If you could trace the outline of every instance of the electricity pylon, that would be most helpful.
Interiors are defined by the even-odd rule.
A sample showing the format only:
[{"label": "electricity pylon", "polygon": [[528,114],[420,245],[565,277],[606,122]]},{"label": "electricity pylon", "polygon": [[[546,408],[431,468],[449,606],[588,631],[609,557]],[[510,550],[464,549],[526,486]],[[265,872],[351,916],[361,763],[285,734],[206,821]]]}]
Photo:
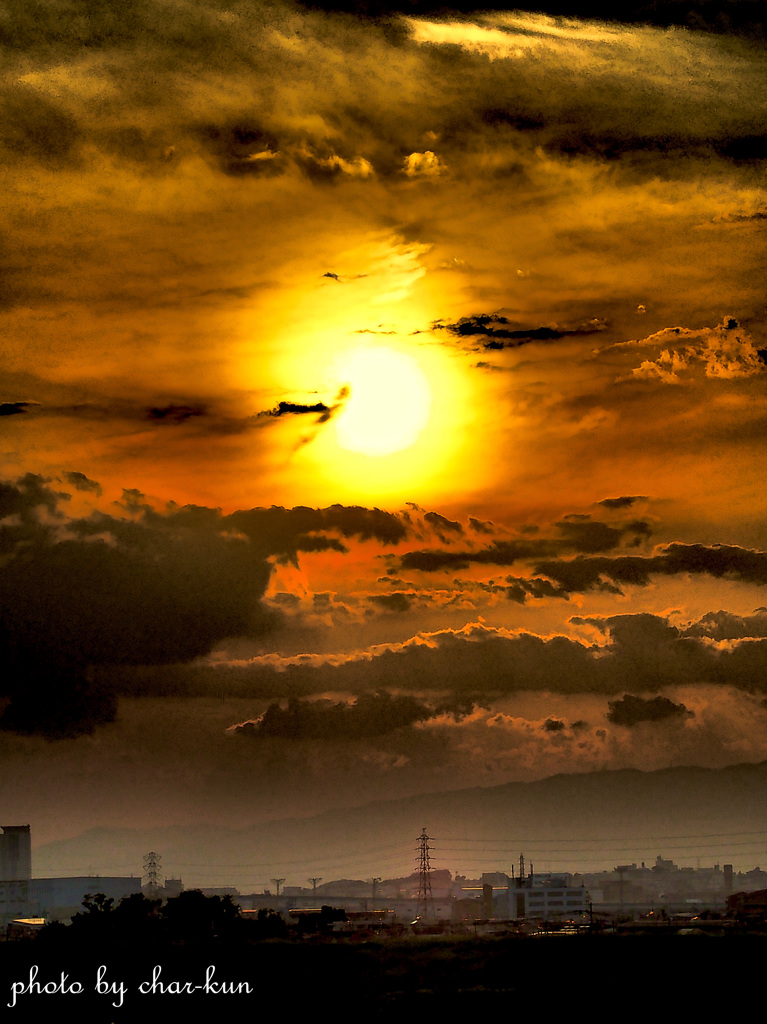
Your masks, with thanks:
[{"label": "electricity pylon", "polygon": [[417,855],[419,882],[416,916],[426,918],[433,915],[433,906],[431,884],[430,852],[432,848],[429,844],[430,838],[423,827],[422,833],[418,838]]}]

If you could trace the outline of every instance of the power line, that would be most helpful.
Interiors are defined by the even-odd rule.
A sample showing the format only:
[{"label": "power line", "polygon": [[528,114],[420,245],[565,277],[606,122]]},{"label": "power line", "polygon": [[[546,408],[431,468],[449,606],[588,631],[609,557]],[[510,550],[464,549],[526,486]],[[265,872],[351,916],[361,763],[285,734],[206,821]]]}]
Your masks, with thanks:
[{"label": "power line", "polygon": [[[630,842],[639,841],[644,842],[683,839],[725,838],[748,835],[767,836],[767,830],[754,830],[729,833],[706,833],[686,835],[660,835],[650,836],[644,835],[636,837],[636,840],[624,837],[601,837],[549,839],[527,839],[514,837],[514,842],[526,843],[530,842],[543,843],[553,842],[576,843]],[[498,843],[508,844],[510,840],[495,838],[490,839],[455,837],[440,837],[442,842]]]}]

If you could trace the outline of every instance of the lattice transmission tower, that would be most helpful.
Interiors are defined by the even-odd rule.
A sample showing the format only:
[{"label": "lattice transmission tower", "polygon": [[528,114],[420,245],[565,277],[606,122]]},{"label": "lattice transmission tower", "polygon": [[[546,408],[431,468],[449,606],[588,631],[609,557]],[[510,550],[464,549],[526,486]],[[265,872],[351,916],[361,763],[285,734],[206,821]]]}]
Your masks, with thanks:
[{"label": "lattice transmission tower", "polygon": [[143,857],[144,869],[143,880],[143,887],[147,895],[152,898],[157,897],[162,886],[163,880],[161,872],[161,856],[153,851],[151,851]]},{"label": "lattice transmission tower", "polygon": [[417,855],[419,882],[416,916],[426,918],[433,915],[433,907],[431,881],[430,851],[432,847],[428,844],[432,837],[428,836],[424,827],[421,834],[418,838]]}]

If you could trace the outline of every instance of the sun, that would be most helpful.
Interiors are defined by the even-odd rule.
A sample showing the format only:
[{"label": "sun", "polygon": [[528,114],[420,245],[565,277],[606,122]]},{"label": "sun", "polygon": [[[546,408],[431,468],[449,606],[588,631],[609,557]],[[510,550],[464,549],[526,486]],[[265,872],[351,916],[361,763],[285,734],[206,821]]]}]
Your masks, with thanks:
[{"label": "sun", "polygon": [[[415,342],[395,338],[363,344],[358,338],[343,340],[330,334],[325,345],[317,343],[306,348],[295,375],[304,374],[308,382],[303,394],[321,394],[328,414],[308,432],[305,421],[294,426],[289,467],[292,478],[301,483],[294,500],[306,501],[310,492],[312,502],[388,505],[410,501],[436,501],[453,492],[458,473],[466,490],[480,485],[488,471],[481,444],[484,434],[475,427],[479,408],[473,378],[466,373],[462,354],[430,339]],[[310,383],[321,387],[312,393]]]},{"label": "sun", "polygon": [[415,359],[406,353],[385,347],[357,348],[347,355],[339,369],[345,391],[343,408],[336,417],[337,442],[342,449],[370,456],[387,456],[404,450],[415,444],[429,421],[431,406],[431,391],[428,381]]}]

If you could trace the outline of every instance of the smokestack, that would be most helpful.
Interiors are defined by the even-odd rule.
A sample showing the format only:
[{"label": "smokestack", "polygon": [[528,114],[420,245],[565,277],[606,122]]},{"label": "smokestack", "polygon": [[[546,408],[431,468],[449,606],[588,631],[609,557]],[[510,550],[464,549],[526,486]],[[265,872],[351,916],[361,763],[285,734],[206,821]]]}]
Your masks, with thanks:
[{"label": "smokestack", "polygon": [[723,864],[723,882],[725,895],[733,892],[733,864]]}]

